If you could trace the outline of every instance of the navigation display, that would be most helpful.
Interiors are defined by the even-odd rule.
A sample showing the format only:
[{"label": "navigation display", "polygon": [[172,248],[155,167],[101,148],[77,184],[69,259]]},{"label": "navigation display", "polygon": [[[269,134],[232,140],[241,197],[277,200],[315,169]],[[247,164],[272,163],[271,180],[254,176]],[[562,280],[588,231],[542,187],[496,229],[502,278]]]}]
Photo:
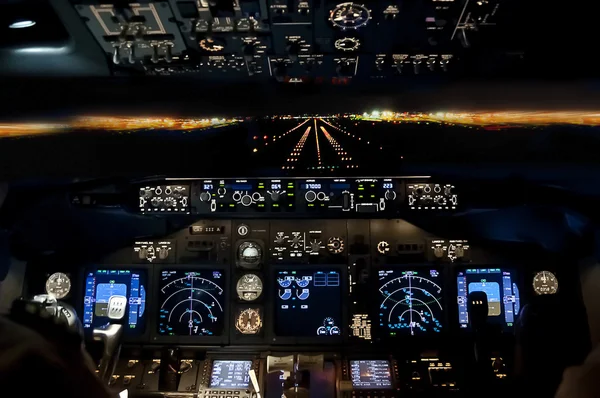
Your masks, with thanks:
[{"label": "navigation display", "polygon": [[222,271],[212,270],[193,271],[171,270],[163,270],[160,275],[159,288],[158,334],[166,336],[219,336],[223,334],[225,316],[224,309],[224,293],[225,277]]},{"label": "navigation display", "polygon": [[93,329],[111,323],[125,324],[125,334],[140,334],[145,330],[146,280],[146,270],[102,269],[87,272],[83,308],[83,314],[82,321],[84,329]]},{"label": "navigation display", "polygon": [[392,389],[392,380],[389,362],[385,360],[350,360],[350,373],[352,384],[354,389]]},{"label": "navigation display", "polygon": [[378,282],[380,298],[379,303],[379,327],[391,336],[422,335],[441,332],[443,328],[444,311],[442,286],[443,282],[439,271],[435,269],[401,270],[396,269],[380,270],[378,274]]},{"label": "navigation display", "polygon": [[292,270],[278,271],[276,276],[277,282],[277,290],[275,317],[275,333],[279,336],[299,336],[303,337],[312,336],[341,336],[342,332],[341,317],[341,276],[339,271],[329,270],[304,270]]},{"label": "navigation display", "polygon": [[469,329],[468,306],[467,298],[469,293],[476,291],[481,291],[486,293],[488,302],[488,323],[501,325],[504,330],[512,328],[520,309],[520,299],[519,290],[514,276],[512,272],[498,268],[487,268],[485,269],[467,269],[463,271],[459,271],[457,277],[459,324],[461,328]]},{"label": "navigation display", "polygon": [[232,360],[214,360],[211,375],[210,388],[241,389],[247,389],[250,384],[250,379],[249,372],[252,366],[252,361]]}]

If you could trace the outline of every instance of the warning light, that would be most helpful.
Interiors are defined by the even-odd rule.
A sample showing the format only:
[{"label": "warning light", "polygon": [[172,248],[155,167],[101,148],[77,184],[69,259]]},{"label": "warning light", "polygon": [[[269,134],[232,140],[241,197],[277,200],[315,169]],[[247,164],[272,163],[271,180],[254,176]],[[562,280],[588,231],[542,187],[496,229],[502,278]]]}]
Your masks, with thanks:
[{"label": "warning light", "polygon": [[256,148],[254,148],[253,151],[255,153],[259,150]]}]

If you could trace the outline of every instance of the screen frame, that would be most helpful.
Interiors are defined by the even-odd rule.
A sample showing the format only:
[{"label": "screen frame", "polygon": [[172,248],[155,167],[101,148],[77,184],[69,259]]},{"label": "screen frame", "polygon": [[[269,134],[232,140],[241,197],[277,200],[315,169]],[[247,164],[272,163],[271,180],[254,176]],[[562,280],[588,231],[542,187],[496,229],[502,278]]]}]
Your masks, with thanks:
[{"label": "screen frame", "polygon": [[[155,292],[153,290],[153,296],[155,300],[155,304],[153,308],[153,316],[150,323],[150,337],[152,342],[160,343],[181,344],[205,345],[225,344],[229,343],[231,307],[230,309],[230,294],[226,290],[231,288],[230,279],[231,277],[228,265],[192,264],[161,264],[153,267]],[[159,294],[160,278],[161,272],[167,270],[174,270],[186,272],[191,271],[221,271],[224,275],[224,299],[223,303],[224,309],[223,318],[224,316],[223,333],[219,336],[166,336],[158,334],[158,318]]]},{"label": "screen frame", "polygon": [[[344,308],[344,303],[349,300],[348,291],[348,280],[347,265],[331,264],[289,264],[285,265],[270,266],[270,272],[268,282],[271,288],[269,292],[269,306],[267,310],[272,320],[268,328],[265,329],[269,344],[278,345],[312,344],[317,345],[325,344],[328,345],[338,345],[348,341],[348,310]],[[341,336],[323,336],[319,337],[295,336],[280,336],[276,334],[275,316],[276,299],[274,298],[277,275],[276,277],[277,272],[295,270],[297,269],[301,270],[318,271],[329,270],[339,272],[343,283],[341,283],[341,306],[340,310],[341,318]]]},{"label": "screen frame", "polygon": [[[372,333],[376,331],[374,335],[379,339],[386,340],[395,340],[405,338],[412,340],[427,340],[449,336],[451,327],[450,320],[450,308],[448,297],[449,292],[453,293],[452,289],[448,285],[448,276],[453,274],[445,267],[439,264],[403,264],[393,265],[388,264],[374,268],[374,276],[372,279],[371,289],[376,293],[378,298],[372,305],[371,311],[373,315],[372,326]],[[395,336],[390,336],[388,329],[379,325],[379,310],[380,306],[379,283],[378,275],[379,271],[390,271],[388,270],[401,272],[404,271],[424,271],[435,270],[439,272],[439,276],[441,283],[439,284],[442,288],[441,296],[443,301],[442,305],[443,309],[443,313],[441,319],[442,325],[442,329],[440,333],[417,334],[413,336],[404,334],[398,334]]]},{"label": "screen frame", "polygon": [[520,308],[519,312],[516,316],[512,326],[507,326],[505,321],[502,322],[500,332],[503,334],[514,334],[517,322],[525,303],[525,299],[523,289],[523,284],[524,272],[519,272],[514,265],[504,266],[497,264],[486,264],[477,263],[473,264],[462,264],[454,268],[454,271],[451,279],[453,287],[452,292],[453,296],[452,299],[456,299],[452,315],[454,325],[455,323],[458,333],[473,333],[469,323],[467,323],[467,327],[461,328],[459,321],[458,294],[458,289],[457,280],[459,272],[466,272],[467,269],[480,269],[499,268],[503,272],[510,272],[513,283],[516,283],[519,290]]},{"label": "screen frame", "polygon": [[[121,270],[142,271],[146,273],[146,298],[145,321],[145,330],[141,333],[126,334],[124,330],[121,341],[125,343],[142,342],[148,341],[150,333],[153,318],[150,314],[150,309],[154,307],[154,296],[153,292],[154,288],[153,280],[154,280],[153,269],[144,264],[106,264],[96,263],[94,264],[87,264],[82,267],[79,273],[78,278],[80,285],[77,291],[76,304],[75,308],[80,318],[82,317],[84,306],[83,302],[86,290],[86,280],[88,272],[95,272],[100,269],[113,270]],[[84,339],[87,341],[93,341],[93,328],[84,329]]]},{"label": "screen frame", "polygon": [[393,363],[390,359],[386,358],[349,358],[347,361],[348,373],[348,377],[350,382],[352,383],[352,377],[351,362],[356,361],[383,361],[387,362],[390,372],[390,379],[391,385],[385,388],[379,387],[374,388],[370,387],[367,388],[357,387],[352,384],[353,390],[360,391],[373,391],[377,390],[390,391],[396,389],[396,380]]}]

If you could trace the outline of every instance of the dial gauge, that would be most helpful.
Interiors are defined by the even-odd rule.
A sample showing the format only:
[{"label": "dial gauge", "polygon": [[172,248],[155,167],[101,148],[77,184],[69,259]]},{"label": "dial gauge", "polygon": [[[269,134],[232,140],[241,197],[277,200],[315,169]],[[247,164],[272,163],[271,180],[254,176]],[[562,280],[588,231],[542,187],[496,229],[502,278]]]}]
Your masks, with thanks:
[{"label": "dial gauge", "polygon": [[63,273],[58,272],[53,274],[47,279],[45,287],[46,293],[53,296],[57,299],[61,299],[65,297],[69,294],[71,287],[71,282],[68,276]]},{"label": "dial gauge", "polygon": [[262,251],[261,247],[257,243],[249,241],[244,241],[238,248],[238,263],[241,267],[246,268],[258,268],[261,262],[262,256]]},{"label": "dial gauge", "polygon": [[364,5],[357,4],[350,2],[346,2],[337,5],[330,13],[329,19],[334,26],[343,30],[348,29],[357,29],[367,24],[370,19],[372,18],[371,13]]},{"label": "dial gauge", "polygon": [[558,281],[556,277],[552,272],[546,271],[540,271],[534,276],[533,281],[533,287],[536,294],[539,295],[553,294],[557,293],[558,287]]},{"label": "dial gauge", "polygon": [[238,315],[236,321],[236,329],[242,334],[255,334],[259,333],[262,327],[262,321],[259,309],[248,308],[241,311]]},{"label": "dial gauge", "polygon": [[262,292],[263,288],[263,283],[259,276],[255,274],[245,274],[237,281],[236,289],[238,296],[241,300],[248,301],[253,301],[259,298]]},{"label": "dial gauge", "polygon": [[334,45],[337,50],[348,52],[358,50],[360,43],[358,39],[350,37],[344,37],[346,38],[339,39],[335,41]]},{"label": "dial gauge", "polygon": [[210,52],[219,52],[225,49],[225,42],[223,39],[217,38],[206,38],[201,40],[200,39],[199,45],[202,50]]}]

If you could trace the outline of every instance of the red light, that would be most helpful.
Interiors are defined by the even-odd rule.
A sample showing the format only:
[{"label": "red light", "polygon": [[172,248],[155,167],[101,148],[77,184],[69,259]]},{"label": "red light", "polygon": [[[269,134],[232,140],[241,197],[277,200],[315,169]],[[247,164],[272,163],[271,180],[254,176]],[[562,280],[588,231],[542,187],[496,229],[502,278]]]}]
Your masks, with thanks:
[{"label": "red light", "polygon": [[268,136],[266,135],[262,138],[266,140],[267,138],[268,140]]},{"label": "red light", "polygon": [[255,140],[259,138],[256,136],[253,137],[254,141]]}]

